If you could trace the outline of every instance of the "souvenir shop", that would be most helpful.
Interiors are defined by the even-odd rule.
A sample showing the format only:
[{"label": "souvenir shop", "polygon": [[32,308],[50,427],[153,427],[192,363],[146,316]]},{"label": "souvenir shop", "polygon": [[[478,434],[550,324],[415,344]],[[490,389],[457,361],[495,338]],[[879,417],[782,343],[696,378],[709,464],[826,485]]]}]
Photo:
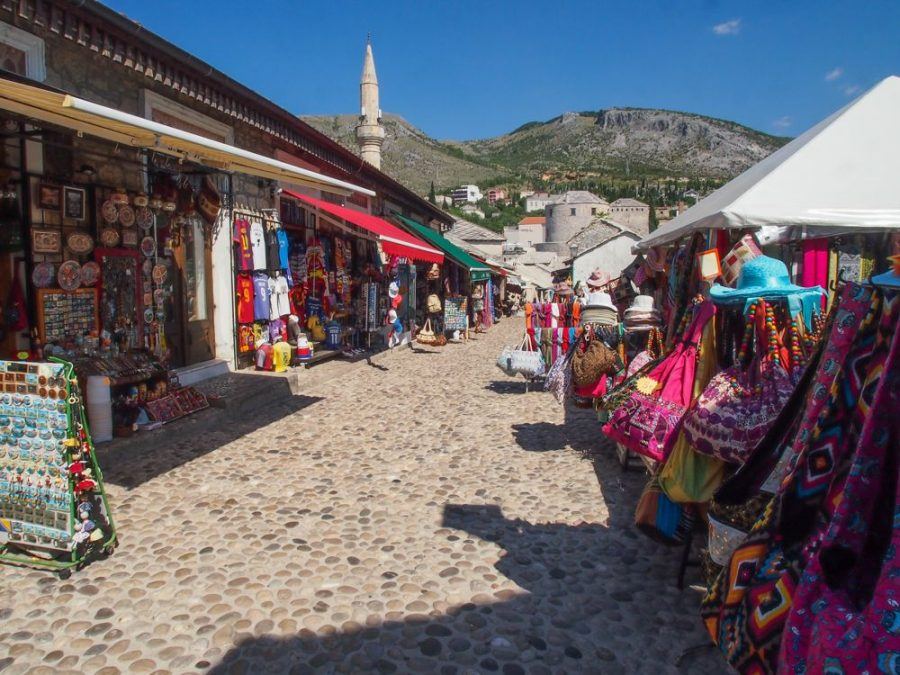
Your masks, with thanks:
[{"label": "souvenir shop", "polygon": [[[895,672],[898,592],[900,527],[897,520],[900,458],[900,362],[900,222],[850,213],[846,222],[815,224],[812,214],[795,203],[791,179],[837,194],[829,180],[851,186],[892,180],[892,171],[877,172],[870,180],[841,174],[843,154],[830,142],[846,143],[846,127],[834,138],[822,124],[773,155],[750,177],[726,186],[637,244],[641,254],[616,282],[616,291],[635,294],[625,310],[611,302],[607,320],[618,322],[612,336],[584,325],[581,337],[550,365],[546,384],[559,401],[593,402],[600,431],[624,461],[639,455],[650,476],[635,508],[635,526],[661,545],[672,546],[679,587],[696,553],[707,589],[699,613],[713,643],[737,672]],[[827,155],[811,163],[825,172],[820,182],[786,169],[773,176],[773,167],[811,152]],[[882,158],[880,141],[867,148],[867,167]],[[889,213],[870,199],[868,213]],[[589,305],[601,306],[596,297],[581,309],[582,325]],[[804,146],[817,134],[821,142],[811,150]],[[850,142],[847,156],[857,156],[861,149]],[[743,222],[770,222],[748,230]],[[768,195],[756,206],[753,196]],[[771,201],[777,191],[784,202]]]},{"label": "souvenir shop", "polygon": [[479,326],[486,311],[485,295],[493,299],[492,269],[484,262],[479,260],[437,232],[406,217],[397,215],[397,221],[412,234],[441,250],[445,255],[444,266],[428,265],[418,276],[425,281],[419,285],[417,324],[422,327],[416,338],[420,343],[440,346],[447,341],[456,342],[466,338],[470,327]]},{"label": "souvenir shop", "polygon": [[[234,240],[237,338],[240,365],[266,370],[283,371],[293,365],[307,365],[340,355],[353,356],[386,346],[392,347],[409,340],[416,321],[416,303],[419,272],[416,265],[439,268],[444,254],[387,221],[355,209],[288,189],[281,189],[278,211],[258,212],[234,209]],[[368,207],[364,197],[350,201],[361,208]]]}]

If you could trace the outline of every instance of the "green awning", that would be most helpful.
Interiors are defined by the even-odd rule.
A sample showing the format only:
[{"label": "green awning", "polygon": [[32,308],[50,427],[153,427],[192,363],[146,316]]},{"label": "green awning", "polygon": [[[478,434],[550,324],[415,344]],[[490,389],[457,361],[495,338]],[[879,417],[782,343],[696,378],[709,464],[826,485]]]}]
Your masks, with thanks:
[{"label": "green awning", "polygon": [[399,214],[395,214],[396,218],[414,234],[442,251],[458,264],[468,270],[472,281],[485,281],[491,276],[491,270],[482,263],[435,231],[417,222]]}]

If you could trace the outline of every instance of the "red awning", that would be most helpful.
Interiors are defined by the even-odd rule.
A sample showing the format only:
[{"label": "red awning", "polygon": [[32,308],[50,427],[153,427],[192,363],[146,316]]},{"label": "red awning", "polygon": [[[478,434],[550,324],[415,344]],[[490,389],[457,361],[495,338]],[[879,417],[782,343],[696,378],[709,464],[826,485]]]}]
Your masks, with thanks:
[{"label": "red awning", "polygon": [[376,216],[364,213],[301,194],[284,188],[283,193],[366,230],[376,235],[385,253],[410,258],[422,262],[443,263],[444,254],[426,243],[385,220]]}]

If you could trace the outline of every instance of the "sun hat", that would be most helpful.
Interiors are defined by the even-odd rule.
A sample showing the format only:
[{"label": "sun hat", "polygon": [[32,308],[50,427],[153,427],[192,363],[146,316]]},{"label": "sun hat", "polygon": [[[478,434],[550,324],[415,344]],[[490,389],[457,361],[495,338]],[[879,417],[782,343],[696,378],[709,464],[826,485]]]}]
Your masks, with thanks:
[{"label": "sun hat", "polygon": [[610,294],[606,292],[595,291],[588,294],[586,303],[584,304],[588,307],[603,307],[617,312],[617,307],[613,304]]},{"label": "sun hat", "polygon": [[606,284],[609,280],[608,275],[601,271],[600,268],[596,268],[591,274],[589,278],[586,281],[587,286],[591,289],[599,288]]},{"label": "sun hat", "polygon": [[780,260],[764,255],[748,261],[743,265],[735,289],[714,283],[709,292],[713,301],[721,305],[738,305],[743,303],[746,310],[749,303],[758,298],[786,298],[790,313],[793,317],[802,310],[806,324],[810,327],[813,309],[821,308],[821,298],[825,291],[821,286],[803,287],[791,283],[786,264]]},{"label": "sun hat", "polygon": [[389,286],[388,294],[392,298],[396,297],[399,293],[399,286],[397,282],[391,282]]},{"label": "sun hat", "polygon": [[636,295],[634,298],[630,307],[625,310],[626,317],[629,313],[640,312],[650,312],[654,310],[654,300],[652,296],[644,295]]}]

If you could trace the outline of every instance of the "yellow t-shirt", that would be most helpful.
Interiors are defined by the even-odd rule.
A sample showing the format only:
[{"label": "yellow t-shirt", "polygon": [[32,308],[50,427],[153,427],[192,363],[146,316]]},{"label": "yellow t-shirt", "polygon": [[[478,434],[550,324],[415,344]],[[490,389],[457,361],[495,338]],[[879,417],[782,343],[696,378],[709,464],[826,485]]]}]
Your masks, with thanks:
[{"label": "yellow t-shirt", "polygon": [[285,342],[278,342],[273,347],[273,368],[275,372],[285,372],[290,365],[291,361],[291,355],[292,351],[290,345]]}]

